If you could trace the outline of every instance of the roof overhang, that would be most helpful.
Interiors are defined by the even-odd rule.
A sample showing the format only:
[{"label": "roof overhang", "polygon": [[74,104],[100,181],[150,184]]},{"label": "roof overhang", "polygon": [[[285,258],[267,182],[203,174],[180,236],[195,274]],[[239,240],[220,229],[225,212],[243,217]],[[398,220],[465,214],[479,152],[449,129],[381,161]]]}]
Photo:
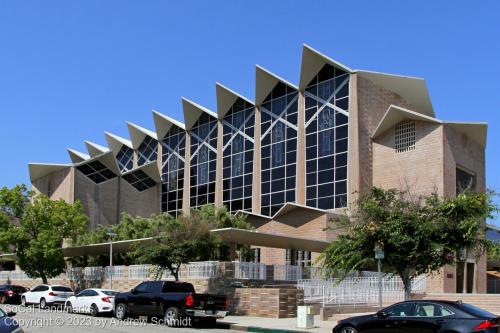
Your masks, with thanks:
[{"label": "roof overhang", "polygon": [[267,96],[272,90],[278,82],[281,82],[297,90],[299,90],[297,86],[289,82],[258,65],[256,65],[256,82],[255,101],[255,105],[260,105],[265,100]]},{"label": "roof overhang", "polygon": [[108,132],[104,132],[107,143],[114,155],[115,157],[119,152],[120,150],[124,145],[132,149],[132,145],[131,141],[114,134]]},{"label": "roof overhang", "polygon": [[253,105],[254,103],[248,99],[230,89],[219,83],[216,83],[217,108],[217,114],[219,119],[222,119],[237,100],[240,98]]},{"label": "roof overhang", "polygon": [[299,87],[302,91],[322,68],[325,64],[329,64],[340,69],[349,73],[353,72],[350,68],[336,61],[305,44],[304,43],[302,53],[302,59],[300,77]]},{"label": "roof overhang", "polygon": [[162,139],[167,135],[172,126],[176,126],[180,129],[185,130],[184,124],[172,118],[162,114],[156,111],[153,111],[153,116],[156,132],[157,138]]},{"label": "roof overhang", "polygon": [[52,173],[69,168],[71,168],[72,164],[58,164],[38,163],[29,163],[28,166],[29,171],[30,181],[33,182]]},{"label": "roof overhang", "polygon": [[435,118],[431,117],[394,105],[390,105],[388,109],[382,118],[377,127],[372,135],[372,140],[382,134],[395,125],[402,121],[407,120],[413,120],[440,124],[444,123],[442,121]]},{"label": "roof overhang", "polygon": [[[63,253],[64,257],[73,257],[87,255],[91,255],[108,254],[110,250],[110,242],[78,246],[72,246],[63,248]],[[134,244],[139,244],[144,245],[153,244],[156,238],[151,237],[145,238],[119,241],[113,242],[113,252],[118,253],[124,253],[129,252]]]},{"label": "roof overhang", "polygon": [[277,220],[281,217],[292,212],[297,211],[304,211],[308,212],[317,213],[318,215],[329,214],[329,212],[325,210],[320,209],[306,206],[294,203],[288,202],[287,202],[276,212],[272,218],[273,220]]},{"label": "roof overhang", "polygon": [[294,249],[319,253],[325,250],[330,243],[325,241],[298,237],[292,237],[284,235],[260,232],[253,230],[248,230],[233,228],[226,228],[222,229],[215,229],[210,232],[217,235],[227,242],[245,245],[263,246],[264,247],[288,249]]},{"label": "roof overhang", "polygon": [[133,169],[122,174],[123,175],[129,174],[139,170],[143,171],[145,173],[156,182],[159,183],[161,182],[161,175],[158,166],[157,161],[155,160]]},{"label": "roof overhang", "polygon": [[361,77],[368,79],[378,86],[396,93],[412,105],[417,113],[421,113],[431,117],[435,117],[435,113],[432,104],[426,84],[424,79],[415,77],[404,76],[361,70],[354,71]]},{"label": "roof overhang", "polygon": [[131,139],[133,149],[138,149],[139,147],[142,143],[144,139],[148,136],[156,140],[158,140],[156,133],[140,126],[129,122],[127,122],[127,125]]},{"label": "roof overhang", "polygon": [[67,148],[67,151],[69,155],[72,162],[73,163],[79,163],[83,161],[87,160],[91,157],[89,155],[75,150],[70,148]]},{"label": "roof overhang", "polygon": [[271,217],[246,211],[240,210],[238,210],[235,214],[236,216],[240,216],[242,215],[246,216],[246,222],[247,222],[253,226],[253,227],[258,228],[263,225],[271,221],[272,219]]},{"label": "roof overhang", "polygon": [[108,148],[92,142],[85,140],[87,141],[84,141],[90,156],[92,158],[97,156],[101,154],[109,151],[109,149]]},{"label": "roof overhang", "polygon": [[113,171],[118,177],[121,173],[117,165],[117,163],[112,151],[108,151],[83,162],[73,165],[76,167],[90,163],[94,161],[98,161],[100,162],[112,171]]},{"label": "roof overhang", "polygon": [[217,115],[213,112],[206,108],[183,97],[182,100],[183,111],[185,120],[185,126],[186,130],[191,130],[191,129],[202,114],[205,113],[209,114],[212,117],[217,119]]},{"label": "roof overhang", "polygon": [[482,147],[486,147],[487,139],[487,130],[488,124],[481,122],[454,122],[444,121],[445,126],[450,128],[457,132],[465,135],[478,144]]}]

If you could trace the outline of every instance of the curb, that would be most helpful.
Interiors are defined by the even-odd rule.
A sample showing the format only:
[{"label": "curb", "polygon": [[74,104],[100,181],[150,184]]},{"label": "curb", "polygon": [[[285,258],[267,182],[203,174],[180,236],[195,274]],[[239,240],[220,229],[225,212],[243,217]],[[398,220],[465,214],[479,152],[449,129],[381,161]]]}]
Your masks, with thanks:
[{"label": "curb", "polygon": [[265,333],[311,333],[311,331],[294,330],[286,329],[273,328],[269,328],[254,326],[244,326],[242,325],[223,322],[221,322],[217,324],[221,328],[233,330],[242,332]]}]

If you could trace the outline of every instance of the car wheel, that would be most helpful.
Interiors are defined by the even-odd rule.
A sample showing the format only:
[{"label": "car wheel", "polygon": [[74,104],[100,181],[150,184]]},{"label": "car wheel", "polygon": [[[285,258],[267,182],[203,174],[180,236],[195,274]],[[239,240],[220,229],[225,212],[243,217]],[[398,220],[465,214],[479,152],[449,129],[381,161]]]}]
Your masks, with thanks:
[{"label": "car wheel", "polygon": [[21,299],[21,305],[24,307],[26,307],[27,302],[26,304],[26,298],[23,296]]},{"label": "car wheel", "polygon": [[115,317],[120,320],[124,320],[125,319],[127,314],[126,313],[126,305],[122,303],[121,303],[117,305],[116,304],[115,311]]},{"label": "car wheel", "polygon": [[46,300],[43,298],[41,298],[39,305],[39,306],[41,309],[45,309],[47,306]]},{"label": "car wheel", "polygon": [[170,307],[165,311],[165,315],[164,317],[166,325],[171,326],[175,326],[178,324],[180,317],[179,309],[175,307]]},{"label": "car wheel", "polygon": [[66,306],[66,311],[69,313],[73,313],[73,309],[72,304],[71,302],[67,302],[65,308]]},{"label": "car wheel", "polygon": [[90,312],[91,316],[95,317],[99,314],[99,310],[96,304],[92,304],[90,307]]},{"label": "car wheel", "polygon": [[341,328],[340,333],[358,333],[356,329],[350,326],[344,326],[346,327],[342,327],[342,330]]}]

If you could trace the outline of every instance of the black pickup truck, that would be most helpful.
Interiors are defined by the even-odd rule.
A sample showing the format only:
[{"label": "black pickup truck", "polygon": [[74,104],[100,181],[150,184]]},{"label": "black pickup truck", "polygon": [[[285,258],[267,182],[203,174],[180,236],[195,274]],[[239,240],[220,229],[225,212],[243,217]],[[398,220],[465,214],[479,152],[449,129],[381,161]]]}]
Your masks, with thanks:
[{"label": "black pickup truck", "polygon": [[217,318],[222,318],[227,314],[228,302],[226,297],[217,295],[201,294],[196,293],[192,284],[183,282],[165,281],[146,281],[141,283],[129,292],[115,294],[115,304],[114,313],[116,318],[122,320],[127,317],[146,316],[153,318],[159,318],[163,319],[165,324],[173,325],[181,319],[186,317],[203,318],[214,323]]}]

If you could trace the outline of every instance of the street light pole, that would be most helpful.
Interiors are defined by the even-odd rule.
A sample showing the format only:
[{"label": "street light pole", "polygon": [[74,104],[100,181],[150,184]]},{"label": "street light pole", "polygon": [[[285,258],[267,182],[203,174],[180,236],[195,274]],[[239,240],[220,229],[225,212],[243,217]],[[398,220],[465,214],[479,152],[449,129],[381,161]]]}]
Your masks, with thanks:
[{"label": "street light pole", "polygon": [[113,267],[113,237],[117,236],[117,234],[111,229],[109,229],[107,233],[110,239],[110,256],[109,273],[109,277],[110,289],[112,289],[112,285]]},{"label": "street light pole", "polygon": [[383,306],[382,291],[382,279],[381,264],[381,260],[385,258],[385,254],[381,246],[377,245],[374,250],[375,254],[375,259],[377,259],[378,273],[378,287],[379,291],[378,295],[379,303],[379,310],[381,310]]}]

